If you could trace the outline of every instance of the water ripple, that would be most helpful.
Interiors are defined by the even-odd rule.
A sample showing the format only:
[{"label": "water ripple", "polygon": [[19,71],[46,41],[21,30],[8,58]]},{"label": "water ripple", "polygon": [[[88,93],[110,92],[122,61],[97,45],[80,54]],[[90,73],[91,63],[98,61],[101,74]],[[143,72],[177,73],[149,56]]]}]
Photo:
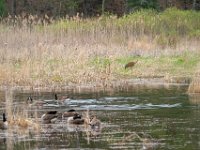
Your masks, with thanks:
[{"label": "water ripple", "polygon": [[155,105],[150,103],[148,104],[141,104],[135,105],[137,104],[128,105],[130,104],[118,105],[83,105],[79,107],[83,108],[87,108],[97,110],[128,110],[143,109],[152,109],[165,108],[169,108],[180,107],[181,105],[181,103],[171,104],[161,104],[157,105],[157,104]]}]

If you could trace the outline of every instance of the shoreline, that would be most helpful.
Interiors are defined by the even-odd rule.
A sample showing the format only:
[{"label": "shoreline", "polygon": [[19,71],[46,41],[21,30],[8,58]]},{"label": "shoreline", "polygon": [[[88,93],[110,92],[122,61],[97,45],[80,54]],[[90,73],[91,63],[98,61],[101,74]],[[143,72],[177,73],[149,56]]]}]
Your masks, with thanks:
[{"label": "shoreline", "polygon": [[1,85],[0,87],[0,91],[11,90],[15,91],[30,92],[60,92],[69,91],[80,92],[93,91],[91,92],[106,91],[104,92],[120,89],[126,89],[126,90],[138,87],[143,87],[147,88],[149,87],[154,88],[158,88],[163,87],[168,88],[172,86],[189,86],[190,83],[188,78],[183,78],[182,76],[182,80],[178,80],[176,83],[174,79],[168,81],[164,78],[141,78],[127,79],[123,79],[120,81],[111,81],[111,84],[105,86],[105,87],[100,86],[99,87],[97,83],[79,84],[71,84],[67,85],[59,84],[55,85],[37,86],[21,86],[13,85],[15,86],[9,85]]}]

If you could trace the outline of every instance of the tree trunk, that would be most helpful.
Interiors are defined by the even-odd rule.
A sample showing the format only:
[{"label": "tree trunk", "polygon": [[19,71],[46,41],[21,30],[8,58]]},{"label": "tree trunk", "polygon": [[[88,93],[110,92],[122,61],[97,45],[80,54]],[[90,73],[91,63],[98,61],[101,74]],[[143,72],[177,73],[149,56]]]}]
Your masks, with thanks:
[{"label": "tree trunk", "polygon": [[105,6],[105,0],[102,0],[102,16],[104,14]]},{"label": "tree trunk", "polygon": [[196,7],[196,0],[193,0],[193,4],[192,9],[194,9],[195,11]]},{"label": "tree trunk", "polygon": [[14,16],[16,15],[16,0],[11,0],[10,3],[10,5],[11,15]]}]

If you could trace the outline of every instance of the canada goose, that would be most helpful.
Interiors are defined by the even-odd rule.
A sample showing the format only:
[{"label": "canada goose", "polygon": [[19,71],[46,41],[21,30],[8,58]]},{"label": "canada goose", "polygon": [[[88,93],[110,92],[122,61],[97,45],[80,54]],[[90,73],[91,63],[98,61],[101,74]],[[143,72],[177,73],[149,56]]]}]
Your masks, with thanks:
[{"label": "canada goose", "polygon": [[55,107],[53,108],[58,107],[60,107],[60,102],[59,102],[57,94],[55,94],[54,97],[54,99],[49,99],[43,100],[43,105],[41,106],[49,108],[50,107]]},{"label": "canada goose", "polygon": [[55,100],[58,100],[58,98],[57,94],[53,95],[55,96]]},{"label": "canada goose", "polygon": [[30,107],[33,106],[38,106],[36,107],[42,106],[47,103],[43,101],[33,101],[33,99],[30,95],[27,99],[27,102],[26,102]]},{"label": "canada goose", "polygon": [[76,115],[75,113],[73,117],[69,117],[67,121],[68,123],[73,124],[79,125],[84,124],[85,120],[83,119],[81,115],[76,113]]},{"label": "canada goose", "polygon": [[8,125],[8,123],[4,112],[3,115],[3,122],[0,122],[0,129],[7,129]]},{"label": "canada goose", "polygon": [[101,124],[100,120],[95,117],[97,116],[91,116],[90,118],[89,125],[90,125],[92,129],[99,129],[101,125]]},{"label": "canada goose", "polygon": [[58,103],[61,104],[68,104],[69,100],[70,100],[69,96],[63,96],[60,98],[59,99],[57,94],[55,94],[55,101],[56,99]]},{"label": "canada goose", "polygon": [[64,100],[70,98],[67,96],[63,96],[59,98],[58,99],[58,95],[56,93],[55,95],[55,100]]},{"label": "canada goose", "polygon": [[136,61],[134,61],[130,62],[125,65],[125,69],[133,67],[138,61],[137,59]]},{"label": "canada goose", "polygon": [[46,112],[45,114],[43,114],[41,118],[43,123],[54,123],[60,116],[61,118],[61,114],[56,111],[50,111]]},{"label": "canada goose", "polygon": [[78,113],[73,109],[72,109],[68,110],[68,111],[63,113],[63,117],[72,117],[76,114]]},{"label": "canada goose", "polygon": [[26,104],[27,102],[28,106],[32,106],[33,104],[33,100],[31,96],[30,95],[27,99]]},{"label": "canada goose", "polygon": [[43,101],[45,102],[49,102],[50,103],[54,102],[58,102],[59,98],[58,100],[58,97],[56,93],[54,96],[54,99],[48,99]]}]

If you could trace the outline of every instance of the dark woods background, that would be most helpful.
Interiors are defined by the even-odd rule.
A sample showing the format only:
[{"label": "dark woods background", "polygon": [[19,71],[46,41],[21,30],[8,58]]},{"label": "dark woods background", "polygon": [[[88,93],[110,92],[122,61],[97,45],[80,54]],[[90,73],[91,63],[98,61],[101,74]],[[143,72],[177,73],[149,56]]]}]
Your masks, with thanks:
[{"label": "dark woods background", "polygon": [[7,16],[8,14],[13,15],[19,15],[23,13],[30,14],[32,14],[42,16],[46,14],[49,16],[54,17],[63,17],[67,15],[69,16],[73,16],[77,15],[77,13],[83,17],[90,17],[97,16],[103,14],[115,14],[119,16],[121,16],[125,14],[126,13],[133,12],[137,10],[142,8],[145,9],[155,9],[159,11],[161,11],[167,8],[172,7],[177,7],[177,8],[186,10],[189,9],[200,10],[200,0],[0,0],[0,15],[3,16]]}]

